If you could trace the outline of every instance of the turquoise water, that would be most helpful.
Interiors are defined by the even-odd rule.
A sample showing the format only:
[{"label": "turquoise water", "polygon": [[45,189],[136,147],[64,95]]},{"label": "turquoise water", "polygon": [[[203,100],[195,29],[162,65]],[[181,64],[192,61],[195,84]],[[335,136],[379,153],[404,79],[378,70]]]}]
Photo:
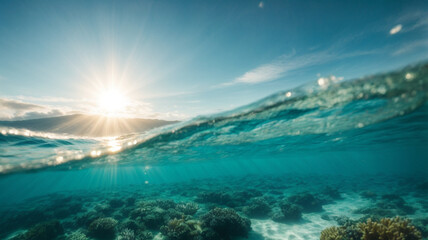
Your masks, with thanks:
[{"label": "turquoise water", "polygon": [[[113,138],[87,138],[32,132],[21,129],[0,128],[0,204],[3,217],[0,237],[24,239],[27,230],[49,220],[57,219],[62,230],[43,239],[113,239],[177,239],[211,239],[201,233],[210,227],[204,220],[214,207],[231,208],[241,217],[252,222],[246,234],[221,234],[212,239],[226,239],[244,237],[252,239],[319,239],[322,229],[340,224],[339,217],[362,222],[368,218],[400,217],[411,219],[424,238],[428,237],[428,107],[428,64],[420,63],[396,71],[341,82],[334,78],[320,78],[317,82],[277,93],[252,104],[227,112],[197,118],[147,132]],[[163,211],[159,225],[151,226],[143,215],[136,217],[130,213],[161,199],[182,203],[198,204],[197,213],[175,216],[168,207],[157,207]],[[313,211],[304,204],[296,203],[302,213],[300,218],[289,220],[283,210],[284,202],[293,202],[293,196],[309,193],[321,207]],[[181,218],[198,223],[195,235],[168,235],[168,222]],[[105,235],[94,233],[90,223],[101,218],[113,218],[116,223],[113,230]],[[259,201],[263,201],[267,210],[257,214],[248,210]],[[139,227],[135,229],[120,227],[127,221],[135,221]],[[81,219],[87,217],[91,222],[81,223]],[[128,198],[133,198],[136,202],[128,205]],[[112,199],[123,201],[118,207]],[[134,238],[124,238],[126,234],[134,234]],[[389,201],[401,203],[384,206]],[[170,205],[177,211],[179,205]]]}]

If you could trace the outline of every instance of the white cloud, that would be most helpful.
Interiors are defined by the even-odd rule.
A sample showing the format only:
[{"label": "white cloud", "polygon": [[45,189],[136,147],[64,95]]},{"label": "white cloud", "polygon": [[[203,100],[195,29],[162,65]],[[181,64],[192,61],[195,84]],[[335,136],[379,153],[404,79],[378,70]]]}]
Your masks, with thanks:
[{"label": "white cloud", "polygon": [[379,52],[379,50],[356,51],[344,54],[345,53],[337,53],[331,50],[322,51],[298,56],[294,53],[288,55],[284,55],[267,64],[264,64],[249,71],[234,80],[234,81],[221,84],[220,87],[225,87],[241,83],[250,84],[254,84],[272,81],[284,77],[288,73],[292,71],[307,67],[326,63],[331,61],[365,55],[375,54]]},{"label": "white cloud", "polygon": [[[78,113],[81,114],[102,114],[97,108],[96,103],[87,99],[83,99],[79,100],[75,99],[68,99],[49,97],[38,98],[19,96],[18,97],[8,98],[0,98],[0,120],[20,120],[53,117]],[[137,100],[132,100],[119,115],[123,117],[132,118],[152,118],[170,120],[182,120],[190,117],[177,111],[171,111],[159,112],[154,110],[152,104],[150,103]],[[56,103],[60,103],[63,105],[51,105],[31,103],[30,100],[24,102],[21,99],[30,99],[37,102]]]},{"label": "white cloud", "polygon": [[404,44],[401,48],[399,48],[393,52],[392,53],[393,56],[400,55],[409,52],[417,50],[415,49],[428,48],[428,40],[423,39],[425,40],[421,40],[408,43]]},{"label": "white cloud", "polygon": [[262,0],[258,5],[259,8],[264,8],[264,3]]},{"label": "white cloud", "polygon": [[31,103],[28,103],[12,99],[0,98],[0,119],[5,120],[18,120],[39,118],[46,117],[59,116],[65,114],[61,109],[49,107]]},{"label": "white cloud", "polygon": [[396,34],[402,30],[402,26],[403,25],[399,24],[395,26],[390,30],[389,34],[390,32],[390,35],[392,35]]},{"label": "white cloud", "polygon": [[243,83],[252,84],[271,81],[279,78],[284,76],[287,72],[301,68],[307,66],[318,64],[322,62],[328,61],[332,59],[332,55],[325,51],[321,52],[299,56],[295,56],[294,57],[295,53],[288,55],[284,55],[278,58],[270,63],[262,65],[245,73],[241,77],[236,78],[234,82],[223,84],[224,86],[231,85],[238,83]]},{"label": "white cloud", "polygon": [[[399,32],[403,33],[404,32],[408,32],[416,30],[428,31],[428,12],[426,11],[412,11],[414,12],[409,12],[399,17],[396,21],[396,23],[400,23],[390,30],[390,35],[395,34]],[[403,28],[403,26],[404,25],[407,27]]]},{"label": "white cloud", "polygon": [[278,60],[271,63],[260,66],[252,70],[247,72],[243,75],[237,78],[235,82],[250,83],[256,83],[270,81],[278,78],[282,76],[282,74],[290,68],[286,66],[283,60]]}]

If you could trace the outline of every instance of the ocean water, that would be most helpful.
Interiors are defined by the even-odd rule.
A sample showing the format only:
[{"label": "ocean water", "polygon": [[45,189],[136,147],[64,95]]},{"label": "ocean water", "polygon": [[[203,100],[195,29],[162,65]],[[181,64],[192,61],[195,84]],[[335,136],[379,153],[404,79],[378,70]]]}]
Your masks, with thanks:
[{"label": "ocean water", "polygon": [[399,216],[401,221],[409,221],[410,230],[418,233],[401,239],[428,239],[428,63],[419,63],[395,71],[344,81],[329,77],[294,89],[282,91],[249,105],[230,111],[202,117],[141,133],[108,138],[88,138],[36,132],[20,129],[0,128],[0,238],[9,239],[244,239],[369,239],[361,230],[353,231],[354,237],[326,238],[327,233],[324,229],[334,226],[349,230],[349,225],[362,230],[363,223]]}]

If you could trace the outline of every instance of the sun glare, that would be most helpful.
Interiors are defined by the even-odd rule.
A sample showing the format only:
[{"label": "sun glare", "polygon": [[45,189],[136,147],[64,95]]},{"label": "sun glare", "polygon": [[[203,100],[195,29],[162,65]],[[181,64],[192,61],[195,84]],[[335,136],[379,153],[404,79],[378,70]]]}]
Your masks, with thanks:
[{"label": "sun glare", "polygon": [[110,89],[101,93],[98,97],[97,101],[98,109],[100,113],[108,116],[118,116],[122,113],[124,113],[128,104],[129,104],[129,100],[123,93],[118,90],[114,89]]}]

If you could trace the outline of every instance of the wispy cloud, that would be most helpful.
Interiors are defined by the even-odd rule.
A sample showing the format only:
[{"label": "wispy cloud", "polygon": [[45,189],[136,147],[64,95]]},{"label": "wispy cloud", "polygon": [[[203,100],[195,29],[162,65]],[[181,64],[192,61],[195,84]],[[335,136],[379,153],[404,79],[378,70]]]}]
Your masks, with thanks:
[{"label": "wispy cloud", "polygon": [[401,47],[392,52],[392,55],[395,56],[407,53],[413,51],[417,50],[415,49],[428,48],[428,40],[426,39],[422,40],[420,40],[408,43],[407,43]]},{"label": "wispy cloud", "polygon": [[5,120],[18,120],[36,118],[48,117],[57,116],[63,115],[64,113],[61,109],[53,108],[36,104],[24,102],[12,99],[0,98],[0,119]]},{"label": "wispy cloud", "polygon": [[[50,97],[41,97],[43,98],[18,96],[19,97],[7,98],[0,98],[0,120],[20,120],[42,118],[59,116],[79,113],[88,114],[102,114],[99,110],[96,102],[85,99],[73,99]],[[174,110],[165,112],[155,111],[153,105],[148,102],[136,100],[132,100],[123,110],[119,115],[123,117],[134,118],[152,118],[170,120],[181,120],[189,118],[189,116]],[[24,101],[21,99],[27,99]]]},{"label": "wispy cloud", "polygon": [[359,56],[373,54],[377,53],[380,50],[356,51],[344,54],[331,50],[321,51],[313,53],[298,55],[294,52],[289,55],[285,55],[281,56],[269,63],[264,64],[249,71],[238,77],[234,81],[221,84],[223,87],[238,84],[254,84],[272,81],[283,77],[292,71],[307,67],[326,63],[331,61],[336,60]]},{"label": "wispy cloud", "polygon": [[428,12],[424,11],[414,11],[408,13],[401,16],[395,21],[398,24],[391,29],[390,28],[389,34],[392,35],[396,34],[400,32],[408,32],[416,30],[428,31]]},{"label": "wispy cloud", "polygon": [[324,52],[319,52],[319,53],[297,56],[293,53],[289,55],[284,55],[280,57],[271,62],[260,66],[245,73],[241,76],[235,79],[234,83],[245,83],[252,84],[271,81],[279,78],[284,76],[284,74],[288,72],[293,70],[327,61],[332,58],[331,54]]}]

